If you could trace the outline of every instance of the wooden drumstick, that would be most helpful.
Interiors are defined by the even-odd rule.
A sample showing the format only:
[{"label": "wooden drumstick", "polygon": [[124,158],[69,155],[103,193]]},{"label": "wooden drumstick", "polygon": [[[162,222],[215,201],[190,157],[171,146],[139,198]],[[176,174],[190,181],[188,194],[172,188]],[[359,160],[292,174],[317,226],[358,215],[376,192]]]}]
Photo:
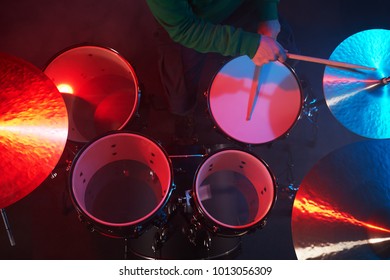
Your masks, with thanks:
[{"label": "wooden drumstick", "polygon": [[253,77],[252,82],[248,104],[247,111],[246,120],[250,120],[254,107],[256,96],[258,94],[259,84],[259,78],[261,71],[262,66],[257,66],[256,64]]},{"label": "wooden drumstick", "polygon": [[312,57],[287,53],[286,54],[289,59],[298,60],[316,63],[323,64],[330,66],[346,68],[353,69],[362,69],[367,70],[374,71],[377,69],[376,68],[359,65],[348,63],[330,60]]}]

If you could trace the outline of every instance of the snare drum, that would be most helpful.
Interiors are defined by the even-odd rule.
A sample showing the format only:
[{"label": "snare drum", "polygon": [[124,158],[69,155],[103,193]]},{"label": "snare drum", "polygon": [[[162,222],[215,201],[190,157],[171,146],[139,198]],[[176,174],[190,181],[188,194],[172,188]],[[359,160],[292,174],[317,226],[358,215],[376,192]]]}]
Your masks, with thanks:
[{"label": "snare drum", "polygon": [[166,218],[166,214],[164,208],[168,201],[173,190],[172,167],[170,159],[157,143],[141,135],[121,131],[123,132],[112,132],[88,144],[80,151],[72,165],[71,171],[70,190],[72,200],[79,213],[81,220],[86,222],[91,229],[112,237],[136,237],[156,221]]},{"label": "snare drum", "polygon": [[208,100],[209,110],[213,120],[219,129],[228,137],[239,142],[249,144],[263,144],[274,140],[286,134],[293,126],[299,117],[302,109],[303,101],[302,93],[300,84],[291,68],[284,64],[279,62],[271,62],[262,66],[258,80],[259,84],[257,97],[256,97],[251,117],[248,121],[246,117],[247,114],[249,98],[252,86],[257,77],[254,78],[255,66],[248,56],[240,56],[230,61],[221,68],[214,78],[208,92]]},{"label": "snare drum", "polygon": [[115,51],[111,49],[97,46],[84,45],[71,48],[62,52],[49,62],[44,72],[55,84],[62,94],[67,107],[69,119],[69,128],[68,139],[75,142],[84,143],[89,141],[107,132],[122,129],[136,113],[138,106],[140,96],[140,92],[136,75],[131,65],[121,56]]},{"label": "snare drum", "polygon": [[192,193],[196,211],[200,217],[200,224],[204,226],[210,231],[221,236],[240,236],[254,229],[264,226],[266,218],[276,199],[276,186],[274,177],[266,163],[250,153],[236,149],[226,149],[218,151],[211,155],[201,164],[197,170]]}]

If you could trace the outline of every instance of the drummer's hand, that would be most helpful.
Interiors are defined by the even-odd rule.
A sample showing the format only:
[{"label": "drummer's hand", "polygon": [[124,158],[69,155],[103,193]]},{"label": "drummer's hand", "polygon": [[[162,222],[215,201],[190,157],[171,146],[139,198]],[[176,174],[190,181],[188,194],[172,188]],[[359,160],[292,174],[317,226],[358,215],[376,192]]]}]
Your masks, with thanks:
[{"label": "drummer's hand", "polygon": [[278,60],[282,62],[286,61],[286,52],[282,46],[274,39],[268,36],[264,35],[262,35],[260,39],[260,42],[257,50],[252,60],[256,65],[260,66],[269,62]]},{"label": "drummer's hand", "polygon": [[284,49],[276,40],[277,37],[280,32],[281,28],[279,20],[275,19],[277,20],[272,20],[260,22],[258,27],[257,32],[262,35],[259,46],[256,53],[252,59],[252,60],[256,65],[260,66],[271,61],[280,60],[278,61],[284,62],[286,59],[286,53]]}]

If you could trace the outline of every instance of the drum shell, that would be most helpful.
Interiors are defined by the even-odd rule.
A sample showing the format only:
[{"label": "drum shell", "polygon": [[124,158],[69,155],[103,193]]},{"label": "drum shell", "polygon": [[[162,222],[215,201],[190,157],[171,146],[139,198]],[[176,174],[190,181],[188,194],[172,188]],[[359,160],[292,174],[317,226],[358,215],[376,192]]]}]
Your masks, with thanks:
[{"label": "drum shell", "polygon": [[81,44],[69,47],[59,52],[49,60],[43,71],[54,83],[61,93],[67,107],[69,119],[69,127],[68,140],[77,143],[86,143],[110,131],[122,130],[138,112],[141,95],[138,79],[133,67],[124,57],[115,50],[110,48],[96,45]]},{"label": "drum shell", "polygon": [[[250,232],[263,227],[265,224],[269,213],[273,207],[277,197],[277,187],[275,178],[267,164],[261,159],[252,153],[243,150],[238,148],[225,148],[213,152],[204,159],[197,169],[193,183],[193,187],[191,191],[192,205],[194,212],[192,222],[196,224],[196,227],[201,227],[218,236],[227,237],[236,237],[244,235]],[[199,194],[199,186],[202,182],[206,180],[209,175],[213,175],[216,171],[211,170],[208,166],[211,163],[218,171],[232,171],[241,172],[241,175],[246,175],[244,170],[249,170],[250,177],[249,180],[253,183],[255,174],[254,170],[256,167],[260,167],[260,171],[267,174],[266,175],[268,183],[268,201],[267,210],[261,216],[257,217],[255,221],[243,226],[238,226],[226,224],[218,220],[209,213],[202,203],[201,194]],[[227,160],[229,153],[231,157],[235,157],[236,162],[232,164],[232,160]],[[262,190],[256,190],[259,197],[261,194]],[[240,160],[240,156],[241,156],[248,161]],[[204,176],[204,180],[198,179],[202,176]],[[226,169],[221,168],[221,165],[226,167]],[[205,172],[206,175],[200,175]]]},{"label": "drum shell", "polygon": [[[143,134],[124,131],[118,132],[110,132],[93,140],[82,148],[76,156],[71,166],[70,175],[68,186],[71,199],[81,222],[85,223],[89,230],[98,232],[109,237],[128,238],[136,238],[151,226],[159,226],[167,221],[167,211],[166,207],[174,189],[172,165],[171,161],[166,153],[157,142],[142,135]],[[163,183],[161,184],[162,198],[154,208],[144,216],[133,220],[117,222],[113,222],[101,219],[93,214],[86,207],[85,203],[88,184],[99,169],[104,168],[105,163],[114,163],[123,160],[133,160],[148,164],[151,169]],[[105,147],[109,150],[105,152]],[[111,157],[116,158],[113,161]],[[107,159],[112,161],[106,162]],[[87,163],[85,167],[82,165]]]}]

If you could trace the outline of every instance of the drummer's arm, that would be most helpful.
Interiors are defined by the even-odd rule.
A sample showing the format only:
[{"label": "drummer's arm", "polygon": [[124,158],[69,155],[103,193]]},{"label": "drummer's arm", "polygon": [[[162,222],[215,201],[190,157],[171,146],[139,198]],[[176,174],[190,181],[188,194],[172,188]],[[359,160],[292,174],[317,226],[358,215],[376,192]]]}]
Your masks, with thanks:
[{"label": "drummer's arm", "polygon": [[261,0],[257,2],[257,7],[259,23],[257,33],[259,34],[268,36],[276,39],[280,31],[281,27],[280,28],[278,9],[279,0]]},{"label": "drummer's arm", "polygon": [[277,37],[280,32],[281,28],[280,23],[278,19],[278,1],[272,0],[264,0],[259,2],[259,10],[261,14],[259,15],[260,21],[257,30],[258,34],[262,35],[256,52],[252,59],[255,64],[259,66],[274,60],[286,61],[286,54],[284,48],[276,41]]},{"label": "drummer's arm", "polygon": [[258,47],[260,38],[260,34],[245,31],[242,29],[227,25],[215,24],[209,21],[203,19],[196,15],[193,11],[187,0],[146,0],[152,13],[156,19],[168,33],[173,40],[187,47],[203,53],[210,52],[214,52],[219,53],[225,56],[234,56],[246,55],[253,57]]}]

